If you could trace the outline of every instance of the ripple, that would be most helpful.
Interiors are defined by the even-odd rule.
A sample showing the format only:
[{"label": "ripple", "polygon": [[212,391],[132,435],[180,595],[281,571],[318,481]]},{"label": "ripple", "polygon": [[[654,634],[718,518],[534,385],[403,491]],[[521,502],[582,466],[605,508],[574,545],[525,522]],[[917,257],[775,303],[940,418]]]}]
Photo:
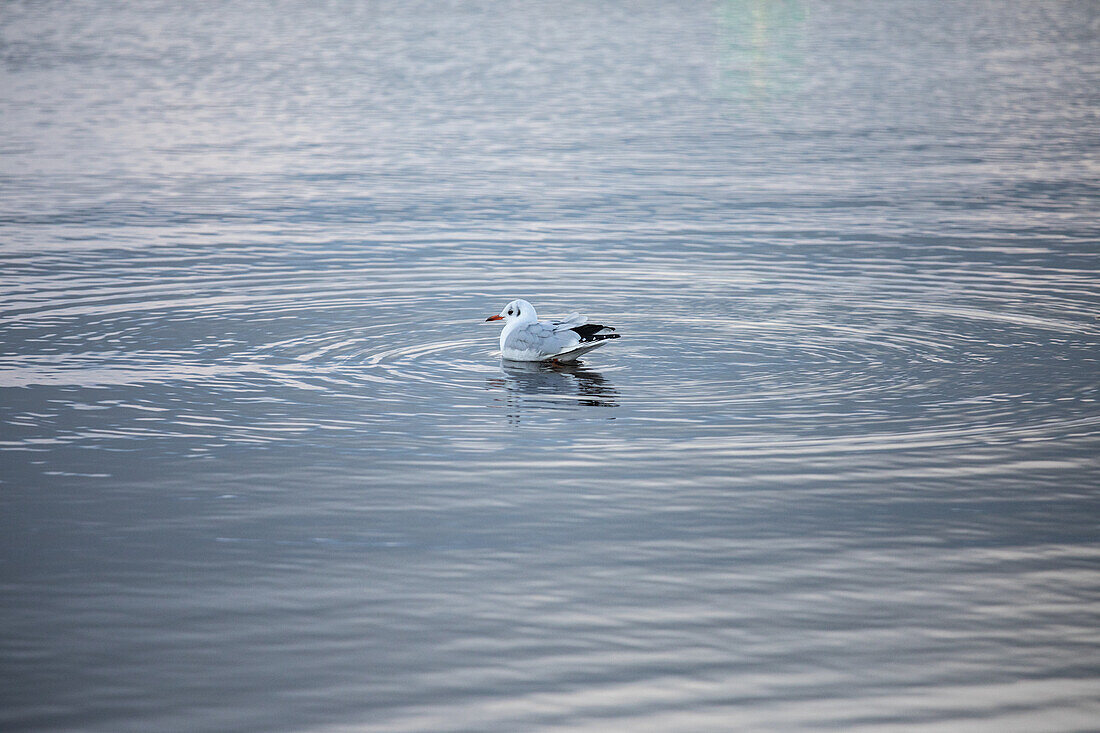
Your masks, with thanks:
[{"label": "ripple", "polygon": [[[489,449],[497,419],[515,428],[611,418],[634,428],[597,428],[591,439],[605,451],[736,452],[810,453],[1033,440],[1093,427],[1096,394],[1094,346],[1099,327],[1086,272],[1016,267],[1011,274],[941,260],[842,259],[805,248],[766,256],[744,244],[735,258],[719,250],[699,250],[690,264],[671,254],[660,240],[643,241],[625,264],[616,248],[598,249],[578,260],[575,250],[551,248],[533,268],[526,257],[542,244],[518,244],[505,257],[482,246],[440,248],[436,242],[407,239],[370,248],[242,246],[234,250],[193,244],[172,254],[143,247],[91,256],[58,275],[50,253],[22,258],[13,294],[0,308],[6,355],[0,386],[12,388],[125,388],[145,391],[144,402],[156,405],[171,389],[173,409],[220,410],[221,427],[207,432],[210,441],[268,442],[384,428],[424,446],[445,436],[474,451]],[[624,338],[574,370],[501,364],[494,350],[498,331],[481,323],[483,315],[515,295],[528,295],[549,315],[581,307],[618,326]],[[189,435],[166,416],[138,432]],[[274,406],[257,424],[257,396]],[[548,271],[554,273],[554,295],[541,297]],[[110,432],[70,431],[69,441]],[[615,268],[616,281],[608,286],[597,273]]]}]

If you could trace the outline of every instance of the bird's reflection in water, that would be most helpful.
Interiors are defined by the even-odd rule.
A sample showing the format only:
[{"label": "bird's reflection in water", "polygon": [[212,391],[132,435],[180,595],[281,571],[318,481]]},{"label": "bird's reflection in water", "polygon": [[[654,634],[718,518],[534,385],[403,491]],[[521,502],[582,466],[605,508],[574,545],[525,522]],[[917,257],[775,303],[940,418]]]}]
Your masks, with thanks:
[{"label": "bird's reflection in water", "polygon": [[578,407],[617,407],[615,400],[617,393],[600,373],[586,368],[579,363],[555,364],[544,362],[517,362],[501,360],[502,376],[487,380],[489,388],[505,389],[510,421],[518,423],[523,409],[532,408],[567,409]]}]

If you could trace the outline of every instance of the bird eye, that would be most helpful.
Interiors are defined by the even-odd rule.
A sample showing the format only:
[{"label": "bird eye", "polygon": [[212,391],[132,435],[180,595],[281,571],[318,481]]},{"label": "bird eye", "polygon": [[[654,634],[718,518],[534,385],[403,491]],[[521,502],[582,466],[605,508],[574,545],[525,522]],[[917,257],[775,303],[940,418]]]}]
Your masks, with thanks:
[{"label": "bird eye", "polygon": [[510,308],[507,312],[508,315],[512,315],[513,313],[513,312]]}]

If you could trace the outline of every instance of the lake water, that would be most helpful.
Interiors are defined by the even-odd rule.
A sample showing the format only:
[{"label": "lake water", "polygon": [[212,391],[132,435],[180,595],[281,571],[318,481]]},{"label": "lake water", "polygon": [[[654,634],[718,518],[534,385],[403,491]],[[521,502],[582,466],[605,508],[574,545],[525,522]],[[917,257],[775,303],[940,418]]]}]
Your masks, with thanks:
[{"label": "lake water", "polygon": [[[1100,719],[1100,11],[1096,2],[729,2],[709,3],[5,3],[0,10],[0,588],[0,728],[23,731],[998,731],[1090,731]],[[545,317],[580,310],[624,335],[571,369],[502,366],[491,316],[515,296],[531,300]]]}]

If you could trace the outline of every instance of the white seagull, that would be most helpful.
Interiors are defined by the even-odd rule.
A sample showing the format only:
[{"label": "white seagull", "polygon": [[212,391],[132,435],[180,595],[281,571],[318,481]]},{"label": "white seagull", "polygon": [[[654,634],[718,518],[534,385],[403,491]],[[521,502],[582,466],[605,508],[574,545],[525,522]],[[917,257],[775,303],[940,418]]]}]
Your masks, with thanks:
[{"label": "white seagull", "polygon": [[489,317],[486,321],[503,320],[505,324],[500,337],[501,356],[506,360],[532,362],[542,361],[571,362],[581,355],[604,344],[609,340],[620,338],[619,334],[611,333],[614,328],[596,324],[587,324],[587,318],[576,313],[572,313],[557,321],[539,321],[535,308],[526,300],[516,299],[507,304],[500,314]]}]

